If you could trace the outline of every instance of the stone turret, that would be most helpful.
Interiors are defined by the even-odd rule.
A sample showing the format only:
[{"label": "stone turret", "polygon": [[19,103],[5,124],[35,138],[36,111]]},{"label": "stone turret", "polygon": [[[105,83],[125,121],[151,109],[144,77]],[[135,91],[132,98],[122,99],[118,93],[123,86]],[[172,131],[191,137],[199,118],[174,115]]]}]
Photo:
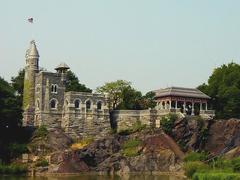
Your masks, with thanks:
[{"label": "stone turret", "polygon": [[68,65],[65,63],[61,63],[54,69],[58,72],[57,73],[61,74],[61,80],[64,82],[66,82],[66,74],[68,70],[69,69],[70,69]]},{"label": "stone turret", "polygon": [[39,71],[39,54],[36,46],[35,41],[32,40],[30,43],[30,47],[29,48],[26,52],[26,62],[25,71],[24,84],[23,103],[23,108],[24,112],[23,117],[23,125],[33,125],[34,114],[35,104],[35,81],[36,73],[40,72]]}]

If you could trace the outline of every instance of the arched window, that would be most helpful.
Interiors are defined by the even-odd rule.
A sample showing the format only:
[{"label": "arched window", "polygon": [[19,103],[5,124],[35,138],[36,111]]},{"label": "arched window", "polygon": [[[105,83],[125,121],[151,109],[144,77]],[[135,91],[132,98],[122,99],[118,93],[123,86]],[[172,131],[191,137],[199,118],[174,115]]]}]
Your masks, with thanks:
[{"label": "arched window", "polygon": [[75,107],[77,109],[81,108],[80,107],[80,101],[78,99],[74,101]]},{"label": "arched window", "polygon": [[57,84],[52,84],[51,87],[51,92],[53,93],[57,93],[57,86],[58,88]]},{"label": "arched window", "polygon": [[51,85],[51,92],[54,92],[54,85]]},{"label": "arched window", "polygon": [[97,110],[101,110],[102,108],[102,102],[100,100],[97,104]]},{"label": "arched window", "polygon": [[86,102],[86,109],[89,110],[91,109],[91,101],[89,100],[87,101]]},{"label": "arched window", "polygon": [[50,105],[51,109],[56,109],[57,107],[57,103],[55,99],[53,99],[50,101]]}]

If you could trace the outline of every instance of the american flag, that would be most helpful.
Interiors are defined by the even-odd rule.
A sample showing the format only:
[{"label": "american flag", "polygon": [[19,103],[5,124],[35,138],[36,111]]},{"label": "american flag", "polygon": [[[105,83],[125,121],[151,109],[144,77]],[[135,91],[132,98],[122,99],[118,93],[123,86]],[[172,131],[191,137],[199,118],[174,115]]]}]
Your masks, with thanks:
[{"label": "american flag", "polygon": [[33,18],[31,17],[32,18],[28,18],[28,22],[33,23]]}]

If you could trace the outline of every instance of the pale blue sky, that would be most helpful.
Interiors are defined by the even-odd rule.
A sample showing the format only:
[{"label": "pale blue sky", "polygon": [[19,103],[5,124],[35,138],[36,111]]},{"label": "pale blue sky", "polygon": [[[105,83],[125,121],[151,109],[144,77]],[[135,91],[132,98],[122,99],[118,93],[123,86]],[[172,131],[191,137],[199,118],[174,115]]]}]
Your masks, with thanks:
[{"label": "pale blue sky", "polygon": [[[81,82],[94,89],[105,82],[124,79],[132,82],[134,87],[144,92],[155,89],[171,86],[195,87],[206,81],[215,67],[233,60],[239,64],[240,58],[240,1],[235,0],[140,0],[34,0],[0,0],[0,75],[8,80],[17,73],[17,71],[25,65],[25,53],[31,39],[35,39],[40,53],[40,66],[44,67],[51,71],[62,61],[66,62],[78,76]],[[27,22],[27,17],[34,17],[34,25]]]}]

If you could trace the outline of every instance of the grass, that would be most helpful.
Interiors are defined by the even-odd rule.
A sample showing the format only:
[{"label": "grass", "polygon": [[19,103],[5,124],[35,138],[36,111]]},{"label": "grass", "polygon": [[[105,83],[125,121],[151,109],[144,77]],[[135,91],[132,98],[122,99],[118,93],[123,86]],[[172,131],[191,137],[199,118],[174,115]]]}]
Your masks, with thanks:
[{"label": "grass", "polygon": [[191,178],[197,180],[223,180],[221,179],[231,180],[240,179],[240,157],[235,158],[231,160],[225,159],[221,157],[217,158],[214,159],[208,162],[206,161],[207,157],[205,153],[198,153],[194,152],[187,155],[184,160],[184,165],[185,175],[189,178]]},{"label": "grass", "polygon": [[239,180],[240,178],[240,174],[238,173],[232,173],[216,172],[210,172],[208,173],[196,173],[194,174],[192,179],[195,180]]},{"label": "grass", "polygon": [[139,146],[140,146],[142,142],[140,140],[134,139],[131,139],[127,140],[127,141],[123,143],[122,148],[122,152],[123,156],[128,157],[134,157],[138,155],[139,155]]},{"label": "grass", "polygon": [[138,132],[146,128],[146,125],[141,123],[141,121],[136,121],[132,126],[132,127],[128,129],[122,130],[117,134],[122,135],[128,135],[133,133]]},{"label": "grass", "polygon": [[199,153],[195,152],[191,152],[185,156],[184,161],[184,162],[195,161],[205,161],[207,158],[207,154],[203,152]]}]

